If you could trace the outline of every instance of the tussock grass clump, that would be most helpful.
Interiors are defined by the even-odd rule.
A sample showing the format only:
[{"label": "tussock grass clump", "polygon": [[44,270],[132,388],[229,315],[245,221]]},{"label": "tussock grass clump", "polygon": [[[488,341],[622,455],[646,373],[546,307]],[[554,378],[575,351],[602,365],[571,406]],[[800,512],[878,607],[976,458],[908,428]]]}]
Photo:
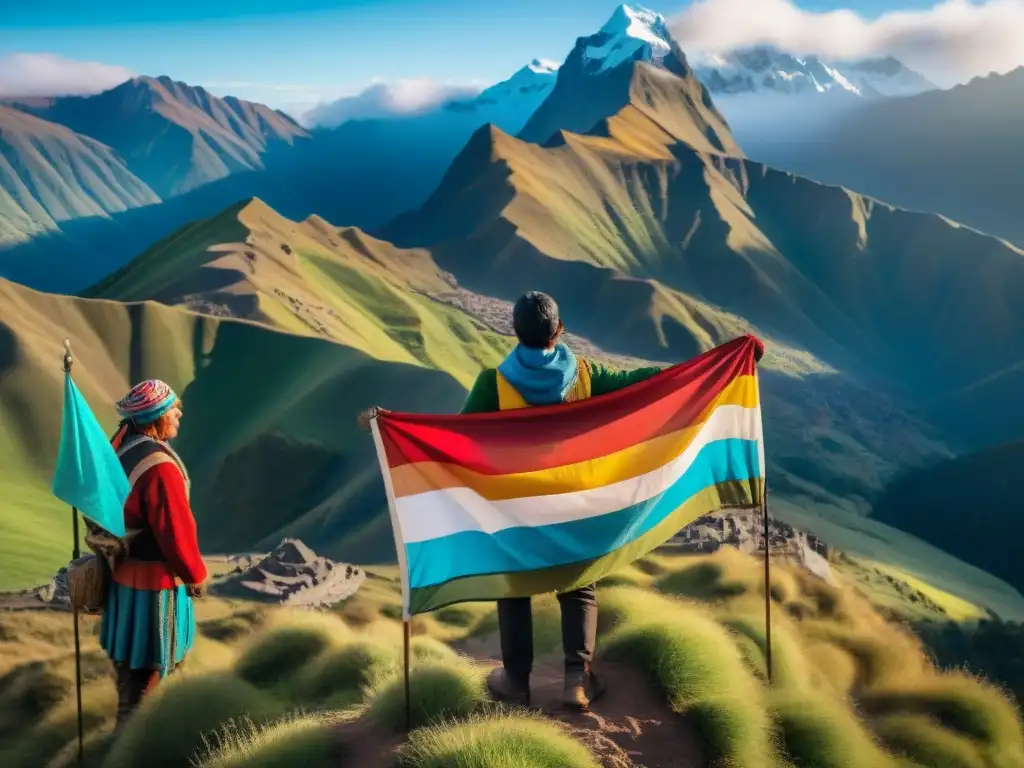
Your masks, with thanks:
[{"label": "tussock grass clump", "polygon": [[[764,708],[761,689],[748,670],[737,646],[728,631],[703,609],[679,603],[639,624],[633,616],[605,640],[602,656],[639,665],[661,689],[673,710],[692,718],[715,757],[736,768],[762,768],[773,763],[771,724]],[[643,592],[637,591],[638,603]]]},{"label": "tussock grass clump", "polygon": [[[11,741],[2,745],[10,747],[9,751],[0,747],[0,764],[7,768],[37,768],[44,765],[63,766],[75,764],[77,756],[77,711],[74,695],[63,699],[40,716],[25,720]],[[86,759],[98,758],[106,747],[102,735],[111,728],[116,706],[114,687],[108,680],[95,680],[83,686],[83,724],[85,732]]]},{"label": "tussock grass clump", "polygon": [[337,616],[324,613],[293,611],[282,611],[269,622],[266,630],[257,635],[244,649],[236,664],[236,671],[243,679],[256,685],[267,686],[288,679],[313,658],[329,648],[338,646],[352,636],[352,630]]},{"label": "tussock grass clump", "polygon": [[55,669],[53,664],[36,661],[16,668],[6,675],[0,678],[0,735],[24,721],[43,714],[66,697],[73,688],[74,681]]},{"label": "tussock grass clump", "polygon": [[394,673],[400,668],[399,655],[392,646],[369,638],[358,638],[338,649],[326,651],[301,670],[295,684],[294,697],[298,699],[320,701],[343,694],[351,694],[344,699],[353,702],[360,700],[364,690],[381,678]]},{"label": "tussock grass clump", "polygon": [[234,664],[238,653],[231,647],[221,642],[197,634],[192,650],[187,655],[182,669],[190,673],[205,672],[213,672],[225,670]]},{"label": "tussock grass clump", "polygon": [[282,714],[282,705],[266,693],[233,675],[222,674],[184,677],[177,680],[169,678],[146,700],[133,716],[113,746],[103,768],[130,768],[144,762],[148,768],[177,768],[188,763],[197,749],[203,745],[203,736],[234,720],[247,716],[257,724]]},{"label": "tussock grass clump", "polygon": [[629,586],[641,586],[650,584],[654,580],[648,571],[655,570],[661,573],[664,569],[660,562],[651,563],[650,555],[646,560],[650,562],[643,566],[638,562],[621,568],[598,582],[598,587]]},{"label": "tussock grass clump", "polygon": [[831,618],[843,618],[849,614],[851,607],[840,588],[827,583],[809,573],[798,573],[793,577],[799,582],[801,590],[806,599],[810,600],[819,616]]},{"label": "tussock grass clump", "polygon": [[[445,664],[433,663],[412,667],[410,673],[411,726],[415,728],[431,724],[441,719],[466,717],[478,710],[488,700],[482,673],[466,661]],[[405,691],[403,674],[395,674],[379,682],[369,694],[370,700],[367,714],[372,721],[388,730],[399,732],[405,728]]]},{"label": "tussock grass clump", "polygon": [[[817,674],[806,658],[803,647],[797,638],[797,634],[779,617],[772,621],[772,670],[774,682],[785,687],[802,690],[812,687]],[[765,656],[767,643],[764,616],[740,615],[738,616],[726,616],[721,620],[724,626],[741,636],[753,641],[761,656],[759,668],[765,669],[765,678],[767,677]]]},{"label": "tussock grass clump", "polygon": [[531,714],[502,713],[488,716],[476,715],[461,723],[441,723],[414,731],[408,742],[400,751],[398,764],[404,768],[540,768],[599,768],[599,764],[586,747],[568,734],[565,728],[550,720]]},{"label": "tussock grass clump", "polygon": [[598,630],[603,633],[611,631],[615,627],[646,622],[665,616],[673,616],[679,608],[689,605],[681,600],[649,589],[632,587],[612,587],[601,591],[599,596],[600,606],[598,617]]},{"label": "tussock grass clump", "polygon": [[1001,691],[959,672],[946,672],[930,678],[916,681],[914,685],[874,691],[862,697],[860,703],[864,711],[874,714],[915,714],[930,715],[937,723],[950,730],[981,742],[990,748],[1017,757],[1024,763],[1024,738],[1018,712]]},{"label": "tussock grass clump", "polygon": [[824,680],[828,682],[834,693],[844,697],[850,692],[857,680],[858,668],[854,657],[841,647],[828,642],[805,640],[804,647],[807,658],[821,674]]},{"label": "tussock grass clump", "polygon": [[411,638],[410,651],[413,661],[432,663],[457,663],[462,660],[461,656],[449,646],[440,641],[428,636],[419,636]]},{"label": "tussock grass clump", "polygon": [[335,609],[343,616],[347,623],[355,627],[361,627],[383,618],[394,620],[401,620],[401,588],[398,579],[385,578],[367,571],[366,579],[355,594]]},{"label": "tussock grass clump", "polygon": [[990,763],[980,755],[976,745],[968,738],[943,728],[929,717],[921,715],[893,715],[877,719],[874,725],[876,733],[894,752],[904,755],[922,765],[938,768],[986,768]]},{"label": "tussock grass clump", "polygon": [[721,563],[707,561],[699,563],[664,576],[656,582],[657,589],[665,593],[705,600],[721,600],[744,594],[752,588],[751,584],[743,580],[732,580]]},{"label": "tussock grass clump", "polygon": [[653,555],[648,555],[637,560],[632,566],[642,573],[651,576],[655,576],[663,574],[668,570],[665,563]]},{"label": "tussock grass clump", "polygon": [[468,628],[478,619],[479,612],[463,605],[458,604],[445,607],[438,610],[435,614],[435,618],[442,623],[461,628]]},{"label": "tussock grass clump", "polygon": [[[17,714],[32,717],[40,715],[62,700],[73,691],[75,683],[75,669],[74,654],[61,654],[43,661],[33,661],[15,668],[0,678],[0,734],[6,717]],[[81,658],[83,683],[108,677],[113,673],[110,663],[103,651],[83,651]]]},{"label": "tussock grass clump", "polygon": [[809,620],[802,623],[805,636],[834,644],[850,655],[856,661],[857,673],[854,688],[858,691],[879,688],[901,688],[911,681],[919,678],[927,672],[927,664],[918,646],[909,638],[905,637],[894,628],[885,626],[860,626],[847,624],[832,620]]},{"label": "tussock grass clump", "polygon": [[281,766],[302,766],[306,768],[323,768],[338,765],[339,745],[329,720],[321,716],[289,716],[269,724],[257,725],[247,718],[226,724],[220,731],[205,740],[206,748],[192,763],[199,768],[277,768]]},{"label": "tussock grass clump", "polygon": [[598,588],[623,586],[632,587],[640,586],[643,582],[628,572],[620,572],[614,573],[602,579],[598,582]]},{"label": "tussock grass clump", "polygon": [[774,693],[771,698],[771,713],[778,727],[782,744],[789,758],[798,766],[813,766],[817,768],[888,768],[893,765],[892,757],[878,745],[872,735],[846,707],[832,697],[791,693]]},{"label": "tussock grass clump", "polygon": [[198,629],[201,634],[211,639],[222,643],[231,644],[244,639],[263,625],[267,619],[268,609],[254,609],[242,611],[219,617],[198,622]]},{"label": "tussock grass clump", "polygon": [[709,753],[719,761],[714,764],[736,768],[765,768],[775,765],[773,738],[768,721],[760,707],[755,702],[745,705],[734,696],[729,695],[701,699],[693,703],[685,713],[699,732]]}]

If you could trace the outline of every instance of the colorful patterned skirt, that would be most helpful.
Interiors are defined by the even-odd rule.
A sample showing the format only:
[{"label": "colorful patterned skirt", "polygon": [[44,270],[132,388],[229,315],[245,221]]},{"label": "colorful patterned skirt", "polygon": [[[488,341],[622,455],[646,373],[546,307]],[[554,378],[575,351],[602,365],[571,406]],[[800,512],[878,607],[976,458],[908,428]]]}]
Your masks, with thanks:
[{"label": "colorful patterned skirt", "polygon": [[101,623],[100,644],[114,663],[126,663],[132,669],[159,669],[162,677],[174,669],[193,646],[195,637],[195,620],[192,600],[188,595],[184,586],[156,591],[139,589],[120,584],[112,580]]}]

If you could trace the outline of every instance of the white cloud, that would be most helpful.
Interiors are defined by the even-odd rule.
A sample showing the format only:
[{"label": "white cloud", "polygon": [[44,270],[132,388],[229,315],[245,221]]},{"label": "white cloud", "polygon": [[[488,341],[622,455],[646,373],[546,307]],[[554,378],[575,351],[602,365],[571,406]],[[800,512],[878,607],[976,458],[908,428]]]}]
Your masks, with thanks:
[{"label": "white cloud", "polygon": [[334,127],[350,120],[417,114],[425,112],[451,100],[471,98],[480,93],[482,86],[478,84],[459,84],[443,83],[427,79],[401,79],[389,82],[376,81],[360,93],[343,97],[331,102],[318,105],[304,115],[302,122],[307,125]]},{"label": "white cloud", "polygon": [[747,45],[770,44],[798,54],[816,54],[835,60],[892,55],[940,84],[949,85],[993,72],[1005,72],[1024,64],[1024,0],[984,0],[972,3],[967,0],[949,0],[921,10],[893,10],[869,21],[848,9],[820,12],[802,10],[789,0],[698,0],[670,22],[673,33],[683,50],[689,54],[719,53]]},{"label": "white cloud", "polygon": [[95,62],[73,60],[47,53],[16,53],[0,56],[0,96],[46,96],[95,93],[111,88],[133,77],[133,72],[122,67]]}]

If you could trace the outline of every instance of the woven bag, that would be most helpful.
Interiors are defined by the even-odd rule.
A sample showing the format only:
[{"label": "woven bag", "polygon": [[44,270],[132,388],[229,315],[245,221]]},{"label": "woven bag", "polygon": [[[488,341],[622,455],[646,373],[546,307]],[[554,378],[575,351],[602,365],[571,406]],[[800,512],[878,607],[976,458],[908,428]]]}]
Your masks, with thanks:
[{"label": "woven bag", "polygon": [[67,570],[67,579],[69,598],[72,606],[80,612],[92,612],[105,607],[109,585],[110,572],[103,559],[94,555],[86,555],[69,564]]}]

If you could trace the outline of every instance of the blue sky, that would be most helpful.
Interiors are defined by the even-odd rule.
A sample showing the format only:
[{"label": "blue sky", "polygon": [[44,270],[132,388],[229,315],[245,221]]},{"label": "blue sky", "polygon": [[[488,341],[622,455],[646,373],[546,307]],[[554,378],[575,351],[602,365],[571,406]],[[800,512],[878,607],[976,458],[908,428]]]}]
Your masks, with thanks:
[{"label": "blue sky", "polygon": [[[54,54],[68,59],[101,62],[141,74],[164,75],[279,106],[300,102],[315,102],[357,92],[375,80],[426,78],[444,82],[489,84],[506,77],[534,57],[562,60],[578,37],[598,29],[621,0],[385,0],[340,2],[325,0],[173,0],[164,3],[141,0],[2,0],[5,6],[0,24],[0,57],[18,53]],[[795,5],[812,14],[848,7],[869,22],[892,11],[928,8],[936,0],[796,0]],[[688,8],[686,0],[647,4],[672,19]],[[758,8],[793,0],[762,0]],[[723,6],[738,0],[709,0]]]}]

